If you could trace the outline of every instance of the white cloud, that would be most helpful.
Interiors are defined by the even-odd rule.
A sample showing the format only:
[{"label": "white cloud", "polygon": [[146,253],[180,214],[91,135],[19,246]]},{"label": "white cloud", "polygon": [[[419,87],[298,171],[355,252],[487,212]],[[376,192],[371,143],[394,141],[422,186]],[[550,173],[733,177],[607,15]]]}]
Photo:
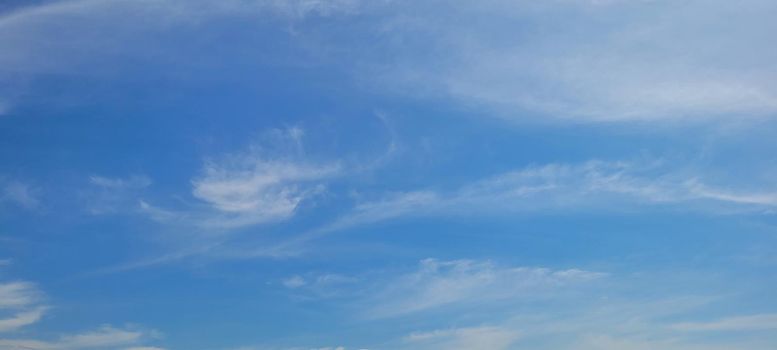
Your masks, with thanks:
[{"label": "white cloud", "polygon": [[[283,241],[256,247],[209,244],[205,252],[216,258],[243,258],[293,256],[301,254],[309,242],[331,233],[359,226],[405,217],[474,216],[482,217],[557,212],[614,212],[627,213],[651,209],[706,212],[721,214],[752,213],[770,214],[777,210],[777,192],[768,184],[747,184],[752,190],[741,189],[741,182],[718,178],[705,178],[706,171],[692,165],[671,167],[669,161],[648,159],[632,161],[604,161],[594,160],[578,163],[555,163],[529,166],[443,190],[433,188],[360,197],[359,201],[341,217]],[[193,181],[194,191],[208,208],[204,211],[202,206],[180,211],[163,209],[141,201],[141,210],[155,220],[169,224],[190,225],[207,230],[217,229],[226,230],[285,220],[293,216],[299,203],[317,194],[331,177],[341,175],[338,165],[312,165],[300,159],[284,160],[283,164],[295,170],[269,171],[276,169],[274,160],[267,160],[260,152],[251,151],[226,157],[205,167],[204,174]],[[186,251],[202,253],[202,249],[187,247]]]},{"label": "white cloud", "polygon": [[307,282],[300,276],[295,275],[285,279],[282,282],[285,287],[290,288],[292,289],[301,287],[307,284]]},{"label": "white cloud", "polygon": [[206,164],[203,175],[192,182],[194,197],[205,202],[217,211],[232,217],[226,221],[216,221],[221,224],[247,225],[282,220],[291,216],[301,201],[322,190],[315,181],[328,177],[337,172],[337,166],[316,166],[287,161],[266,160],[258,156],[248,156],[235,162]]},{"label": "white cloud", "polygon": [[771,330],[777,330],[777,314],[759,314],[726,318],[712,321],[678,323],[671,326],[672,329],[680,331],[748,331]]},{"label": "white cloud", "polygon": [[772,207],[777,206],[777,192],[765,192],[745,193],[733,192],[729,190],[714,188],[707,186],[696,181],[689,181],[688,191],[693,195],[703,198],[725,202],[744,204],[757,205]]},{"label": "white cloud", "polygon": [[768,14],[776,8],[772,1],[750,0],[734,4],[728,1],[495,1],[475,2],[458,1],[431,9],[433,4],[404,2],[389,13],[376,31],[394,45],[386,49],[397,53],[375,71],[404,92],[449,96],[461,104],[488,108],[510,119],[535,118],[538,113],[547,119],[580,121],[725,119],[735,121],[756,117],[772,117],[777,111],[777,66],[774,59],[777,53],[766,34],[776,29]]},{"label": "white cloud", "polygon": [[[150,332],[141,330],[116,328],[109,326],[103,326],[96,330],[82,333],[61,336],[55,340],[49,341],[30,339],[0,339],[0,348],[4,347],[13,349],[17,348],[43,350],[55,350],[100,349],[118,349],[127,347],[156,336],[154,332]],[[137,347],[133,348],[128,349],[157,349],[159,348]]]},{"label": "white cloud", "polygon": [[[338,346],[334,347],[330,346],[320,347],[284,347],[280,348],[276,347],[266,347],[246,346],[236,348],[231,350],[346,350],[350,349],[343,346]],[[357,350],[370,350],[368,349],[360,348]]]},{"label": "white cloud", "polygon": [[646,337],[605,334],[593,334],[577,338],[575,343],[564,346],[556,349],[583,350],[652,350],[656,349],[675,350],[737,350],[742,349],[765,350],[770,349],[769,345],[761,344],[757,344],[747,341],[734,342],[733,344],[725,343],[715,343],[703,342],[674,338],[666,335],[657,339],[654,337]]},{"label": "white cloud", "polygon": [[419,190],[390,194],[382,198],[357,204],[352,212],[330,225],[319,229],[315,234],[406,216],[469,215],[498,215],[506,213],[528,213],[551,210],[571,210],[578,211],[601,210],[627,210],[647,205],[658,206],[669,206],[680,203],[685,203],[681,210],[736,211],[740,210],[768,212],[777,206],[777,190],[771,192],[764,188],[757,192],[749,192],[704,184],[695,171],[667,169],[658,162],[607,162],[594,160],[576,164],[550,164],[528,167],[480,180],[451,191]]},{"label": "white cloud", "polygon": [[41,304],[42,294],[33,283],[18,281],[14,282],[0,282],[0,312],[4,312],[0,316],[0,332],[6,332],[13,331],[28,325],[35,323],[41,319],[47,308]]},{"label": "white cloud", "polygon": [[[697,350],[710,349],[719,350],[752,349],[772,349],[774,340],[767,337],[727,336],[724,331],[741,330],[767,330],[771,328],[753,326],[757,323],[770,323],[770,315],[752,315],[715,320],[707,316],[700,316],[704,321],[693,323],[674,323],[670,320],[688,316],[700,311],[705,314],[705,310],[720,301],[720,297],[674,297],[667,299],[647,300],[631,297],[595,301],[551,317],[539,316],[518,317],[508,322],[506,326],[522,329],[527,336],[531,335],[527,341],[555,339],[559,342],[542,342],[550,345],[541,349],[626,350],[658,349],[681,350]],[[700,337],[694,331],[717,331],[715,337]]]},{"label": "white cloud", "polygon": [[560,270],[532,267],[502,267],[488,261],[457,260],[453,261],[439,261],[431,258],[421,261],[418,271],[401,276],[379,287],[377,292],[370,304],[369,317],[389,317],[432,309],[446,305],[466,303],[476,303],[534,297],[578,284],[603,278],[606,274],[576,269]]},{"label": "white cloud", "polygon": [[[159,350],[159,348],[149,347],[125,347],[137,345],[144,341],[158,337],[158,332],[145,330],[136,327],[118,328],[106,325],[95,330],[81,333],[62,335],[53,340],[29,339],[10,339],[0,337],[0,349],[72,350],[85,349],[113,349],[126,348],[123,350]],[[33,283],[16,281],[17,282],[0,282],[0,333],[11,332],[40,321],[49,308],[41,303],[45,296]]]},{"label": "white cloud", "polygon": [[[121,1],[75,0],[31,6],[0,17],[0,82],[50,72],[68,72],[93,63],[135,57],[155,62],[182,62],[168,57],[177,54],[155,34],[177,31],[194,35],[214,19],[249,17],[282,19],[280,25],[307,23],[314,28],[309,33],[290,25],[291,39],[315,54],[325,64],[344,65],[349,72],[381,88],[392,86],[403,93],[451,97],[461,105],[485,106],[508,118],[548,118],[581,121],[722,119],[733,120],[773,116],[777,109],[777,52],[768,34],[776,29],[768,14],[776,7],[770,0],[723,1],[631,1],[609,0],[581,1],[478,1],[420,2],[412,1],[364,2],[351,0],[165,1]],[[345,36],[306,19],[325,17],[337,24],[350,24],[364,36]],[[105,65],[96,64],[79,74],[98,74]],[[41,52],[58,52],[56,61]],[[15,91],[0,91],[7,100]],[[140,17],[146,25],[139,29],[135,24]]]},{"label": "white cloud", "polygon": [[8,282],[0,283],[0,308],[13,308],[26,307],[39,301],[41,297],[41,293],[37,289],[34,284],[27,282],[16,281],[18,282]]},{"label": "white cloud", "polygon": [[323,192],[326,180],[339,174],[340,166],[335,163],[318,164],[305,160],[301,148],[302,129],[290,128],[285,130],[275,130],[271,132],[273,147],[252,146],[247,151],[227,155],[206,161],[199,175],[191,181],[192,189],[192,196],[200,202],[197,206],[178,211],[156,207],[144,201],[140,202],[141,209],[154,219],[163,222],[193,225],[202,229],[226,230],[255,225],[282,221],[291,218],[303,201]]},{"label": "white cloud", "polygon": [[[769,315],[757,315],[731,318],[720,321],[701,322],[680,327],[665,320],[686,314],[708,304],[712,299],[705,297],[691,297],[650,300],[631,298],[615,300],[592,297],[587,300],[576,299],[572,304],[564,302],[564,298],[555,298],[553,304],[559,304],[559,308],[543,307],[542,312],[515,312],[514,316],[494,325],[467,327],[458,326],[431,331],[415,332],[405,337],[393,347],[425,350],[446,349],[519,349],[528,348],[540,350],[630,350],[666,349],[671,350],[699,350],[708,349],[719,350],[752,349],[764,350],[773,348],[773,340],[766,337],[726,337],[719,331],[742,330],[770,330],[774,328],[758,327],[752,325],[772,322]],[[700,337],[693,331],[718,331],[717,337]]]},{"label": "white cloud", "polygon": [[308,273],[303,276],[297,275],[291,276],[282,280],[282,285],[290,290],[295,297],[300,297],[304,299],[315,299],[320,300],[334,298],[347,298],[356,299],[356,296],[365,292],[365,288],[364,282],[368,282],[366,276],[352,276],[330,273],[317,274],[319,273]]},{"label": "white cloud", "polygon": [[2,186],[0,194],[0,203],[5,202],[12,203],[26,209],[33,209],[39,206],[40,200],[38,199],[37,190],[22,182],[16,181],[3,181],[0,177],[0,186]]},{"label": "white cloud", "polygon": [[18,329],[25,326],[33,324],[39,321],[42,317],[46,309],[45,307],[39,307],[32,309],[28,310],[17,313],[10,318],[0,318],[0,332],[6,332]]},{"label": "white cloud", "polygon": [[139,331],[133,331],[113,328],[109,326],[105,326],[95,331],[80,334],[63,336],[60,341],[63,347],[99,347],[126,344],[130,344],[138,341],[144,334]]},{"label": "white cloud", "polygon": [[509,349],[512,344],[520,337],[520,332],[512,329],[496,327],[483,326],[483,327],[460,328],[437,330],[429,332],[419,332],[408,335],[404,340],[412,346],[409,348],[431,350],[437,349],[444,350],[462,350],[479,349],[500,350]]}]

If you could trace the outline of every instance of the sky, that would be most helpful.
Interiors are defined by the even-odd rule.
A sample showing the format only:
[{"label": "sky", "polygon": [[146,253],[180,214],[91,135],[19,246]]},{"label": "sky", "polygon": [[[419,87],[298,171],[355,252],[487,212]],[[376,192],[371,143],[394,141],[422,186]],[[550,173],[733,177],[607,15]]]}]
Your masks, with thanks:
[{"label": "sky", "polygon": [[777,60],[777,3],[771,0],[448,0],[79,0],[39,1],[1,0],[0,5],[0,350],[410,350],[766,350],[777,348]]}]

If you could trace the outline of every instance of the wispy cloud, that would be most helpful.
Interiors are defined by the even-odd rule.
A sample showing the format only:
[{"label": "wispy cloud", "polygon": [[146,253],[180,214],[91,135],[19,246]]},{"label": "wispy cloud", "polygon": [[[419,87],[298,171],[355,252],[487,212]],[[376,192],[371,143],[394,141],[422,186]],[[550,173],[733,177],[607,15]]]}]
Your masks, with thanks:
[{"label": "wispy cloud", "polygon": [[7,282],[0,284],[0,307],[7,308],[23,307],[34,303],[42,296],[33,283],[25,282],[18,282]]},{"label": "wispy cloud", "polygon": [[269,150],[265,147],[254,145],[245,151],[206,160],[200,173],[191,181],[192,197],[200,203],[183,209],[166,209],[154,206],[145,201],[140,202],[141,210],[157,221],[168,223],[192,226],[205,230],[226,230],[255,225],[283,221],[293,216],[298,207],[303,201],[323,192],[325,181],[340,174],[340,166],[336,163],[314,163],[303,158],[301,141],[303,131],[297,127],[273,132],[273,149]]},{"label": "wispy cloud", "polygon": [[4,332],[11,331],[33,324],[39,321],[43,316],[46,310],[46,307],[36,307],[38,308],[31,309],[24,311],[19,312],[13,315],[9,318],[0,318],[0,332]]},{"label": "wispy cloud", "polygon": [[[471,182],[452,189],[429,188],[364,196],[340,217],[274,244],[265,244],[257,248],[243,247],[216,247],[214,254],[224,258],[248,258],[274,256],[295,256],[303,253],[310,242],[335,232],[402,218],[461,216],[474,217],[495,217],[507,215],[546,215],[550,213],[589,213],[593,212],[634,213],[650,209],[688,211],[729,215],[751,213],[770,215],[777,210],[777,192],[766,183],[756,191],[741,189],[738,182],[706,180],[702,169],[691,167],[678,167],[661,160],[611,161],[592,160],[579,163],[555,163],[529,166]],[[173,217],[175,214],[149,208],[149,212],[162,217]]]},{"label": "wispy cloud", "polygon": [[445,329],[423,332],[419,332],[413,333],[405,337],[405,342],[411,345],[407,348],[432,350],[437,349],[463,350],[476,349],[485,349],[500,350],[509,349],[512,344],[520,337],[520,332],[513,329],[494,327],[482,326],[477,327]]},{"label": "wispy cloud", "polygon": [[146,340],[157,337],[156,332],[130,328],[116,328],[106,325],[95,330],[82,333],[63,335],[54,340],[18,339],[0,339],[0,347],[11,349],[59,350],[98,349],[109,349],[113,350],[124,349],[160,349],[153,347],[131,347],[134,345]]},{"label": "wispy cloud", "polygon": [[[726,332],[737,331],[770,330],[774,328],[754,326],[758,324],[771,324],[770,315],[754,315],[707,322],[675,324],[666,320],[687,314],[709,305],[709,298],[686,297],[681,298],[650,300],[635,298],[624,300],[591,299],[584,302],[577,302],[573,305],[562,303],[562,310],[544,308],[544,313],[524,312],[516,311],[513,317],[487,326],[455,327],[411,333],[395,344],[397,348],[424,349],[467,349],[478,348],[511,349],[530,348],[534,349],[637,350],[660,349],[680,350],[691,349],[695,350],[710,349],[720,350],[749,349],[770,349],[770,340],[760,341],[756,338],[726,337]],[[717,336],[712,338],[701,337],[692,334],[699,331],[716,332]],[[489,344],[489,346],[478,346],[478,344]]]},{"label": "wispy cloud", "polygon": [[0,312],[4,312],[0,316],[0,332],[4,332],[13,331],[28,325],[35,323],[41,319],[47,308],[42,305],[42,301],[43,295],[34,284],[22,281],[14,281],[12,282],[0,282]]},{"label": "wispy cloud", "polygon": [[137,210],[136,205],[138,198],[144,189],[151,185],[151,181],[147,176],[141,175],[134,175],[124,178],[116,178],[93,175],[88,178],[90,187],[82,192],[82,197],[86,204],[86,208],[90,213],[95,215],[106,214],[113,214],[121,212],[133,212]]},{"label": "wispy cloud", "polygon": [[7,202],[26,209],[34,209],[40,205],[39,194],[38,195],[39,190],[23,182],[14,180],[6,180],[0,177],[0,203]]},{"label": "wispy cloud", "polygon": [[[106,349],[117,350],[126,348],[158,337],[160,333],[135,327],[117,328],[105,325],[95,330],[81,333],[62,335],[53,340],[0,338],[0,349],[70,350],[87,349]],[[17,331],[22,328],[40,322],[49,309],[43,302],[45,294],[33,283],[21,281],[12,282],[0,282],[0,333],[5,333]],[[140,347],[134,349],[158,349]]]},{"label": "wispy cloud", "polygon": [[680,331],[696,331],[700,332],[723,331],[754,331],[777,330],[777,314],[760,314],[758,315],[751,315],[725,318],[719,320],[700,322],[690,322],[673,324],[670,328]]},{"label": "wispy cloud", "polygon": [[256,154],[250,154],[218,163],[210,162],[203,168],[203,175],[193,181],[193,195],[224,216],[202,223],[209,226],[239,226],[283,220],[291,216],[302,200],[318,193],[323,189],[317,182],[338,172],[338,165],[312,165],[284,160],[270,160]]},{"label": "wispy cloud", "polygon": [[669,206],[679,203],[686,203],[682,210],[742,211],[769,212],[777,205],[777,191],[769,192],[765,188],[756,193],[704,184],[696,172],[678,169],[669,169],[654,162],[608,162],[595,160],[576,164],[565,164],[561,163],[532,166],[487,178],[447,191],[428,189],[388,194],[384,198],[358,203],[351,213],[321,230],[330,231],[406,216],[471,215],[497,215],[505,213],[533,213],[554,210],[583,211],[608,210],[625,210],[647,206]]},{"label": "wispy cloud", "polygon": [[[361,6],[360,2],[349,0],[318,1],[302,0],[283,1],[267,0],[250,1],[234,0],[219,1],[143,0],[139,1],[65,0],[66,1],[43,2],[28,6],[21,6],[0,16],[0,106],[0,115],[15,104],[21,94],[19,90],[29,86],[37,75],[50,73],[98,76],[105,73],[118,71],[127,58],[139,59],[164,64],[174,43],[162,43],[160,33],[188,33],[195,35],[213,21],[226,18],[265,18],[289,23],[309,19],[357,13]],[[41,53],[57,52],[57,60]],[[141,29],[137,27],[138,19],[145,23]],[[66,32],[59,30],[63,25],[70,29]],[[178,66],[182,61],[178,59],[173,59]],[[82,68],[91,65],[91,70]]]},{"label": "wispy cloud", "polygon": [[[347,348],[343,346],[328,346],[322,347],[316,346],[310,347],[312,346],[304,347],[278,347],[256,346],[242,346],[242,347],[231,349],[229,350],[348,350],[354,348]],[[370,350],[363,348],[356,348],[359,350]]]},{"label": "wispy cloud", "polygon": [[390,317],[433,309],[446,305],[459,304],[474,304],[494,301],[536,297],[575,285],[603,278],[607,274],[578,269],[558,270],[535,267],[503,267],[488,261],[458,260],[452,261],[441,261],[433,259],[426,259],[421,262],[417,271],[395,278],[381,287],[369,304],[373,306],[368,311],[370,317]]},{"label": "wispy cloud", "polygon": [[[385,317],[405,316],[421,325],[432,324],[430,328],[418,330],[380,345],[398,349],[539,349],[631,350],[664,349],[676,350],[693,349],[735,350],[743,348],[765,350],[773,345],[773,338],[736,336],[737,332],[772,331],[776,325],[773,314],[760,314],[710,319],[708,312],[717,303],[724,301],[726,297],[670,294],[664,296],[644,295],[644,285],[636,284],[627,275],[610,275],[578,269],[558,270],[544,268],[503,266],[487,261],[460,260],[446,261],[428,259],[421,262],[417,270],[393,275],[379,274],[345,287],[352,293],[338,301],[351,305],[357,315],[370,314],[370,322],[386,322]],[[455,311],[452,318],[440,318],[438,313],[422,315],[418,313],[432,311]],[[308,284],[294,287],[292,293],[297,293],[299,288],[308,288]],[[698,320],[694,322],[676,322],[690,317]],[[700,331],[707,335],[700,338]]]},{"label": "wispy cloud", "polygon": [[776,53],[765,34],[776,29],[766,14],[776,8],[769,1],[753,0],[733,4],[726,1],[544,1],[497,1],[476,2],[458,1],[437,7],[426,3],[404,3],[392,9],[376,31],[396,44],[388,49],[398,54],[379,66],[385,81],[392,82],[404,92],[449,96],[460,104],[487,108],[509,119],[541,118],[569,121],[627,121],[632,120],[679,121],[720,119],[735,121],[753,117],[770,118],[777,109],[777,87],[774,83],[777,69],[772,58]]},{"label": "wispy cloud", "polygon": [[[441,6],[435,2],[394,1],[388,2],[362,2],[350,0],[240,1],[120,1],[76,0],[27,7],[0,17],[0,68],[0,79],[51,72],[65,72],[97,59],[124,57],[160,59],[154,32],[197,31],[215,19],[255,16],[298,22],[325,17],[336,23],[351,24],[366,36],[339,38],[322,27],[315,30],[316,36],[294,30],[291,39],[316,51],[316,57],[349,51],[349,58],[333,57],[321,60],[327,64],[347,66],[351,74],[382,88],[392,86],[402,93],[450,97],[461,105],[484,106],[509,119],[523,119],[538,115],[545,119],[584,121],[645,120],[677,121],[721,119],[734,121],[751,118],[770,118],[777,109],[775,52],[766,34],[776,29],[768,15],[775,5],[767,0],[749,0],[735,4],[725,1],[545,1],[453,1]],[[41,57],[40,52],[58,52],[58,61]],[[142,17],[146,25],[141,31],[133,26],[134,19]],[[71,30],[64,33],[56,29],[67,24]],[[116,45],[116,41],[145,45]],[[702,28],[718,28],[714,34]],[[2,91],[7,99],[13,91]]]},{"label": "wispy cloud", "polygon": [[367,285],[369,282],[369,278],[362,276],[352,276],[334,273],[306,273],[308,274],[294,275],[290,276],[281,280],[281,284],[292,292],[295,296],[307,300],[318,300],[334,298],[343,298],[356,299],[366,293]]},{"label": "wispy cloud", "polygon": [[598,334],[585,336],[578,338],[574,344],[556,348],[556,349],[583,350],[651,350],[655,349],[678,350],[734,350],[746,348],[749,349],[768,350],[770,345],[763,343],[748,341],[741,341],[714,343],[674,338],[669,336],[658,339],[651,337]]},{"label": "wispy cloud", "polygon": [[150,185],[151,181],[148,177],[140,175],[134,175],[127,178],[111,178],[94,175],[89,177],[90,183],[101,188],[110,189],[118,189],[122,190],[127,189],[141,189]]},{"label": "wispy cloud", "polygon": [[292,288],[292,289],[301,287],[307,284],[307,283],[303,277],[296,275],[284,279],[282,282],[283,285],[288,288]]}]

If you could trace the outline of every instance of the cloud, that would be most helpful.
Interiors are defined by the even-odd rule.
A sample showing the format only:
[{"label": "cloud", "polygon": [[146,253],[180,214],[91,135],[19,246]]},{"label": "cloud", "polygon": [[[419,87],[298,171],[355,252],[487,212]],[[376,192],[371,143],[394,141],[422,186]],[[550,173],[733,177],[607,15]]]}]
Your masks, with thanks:
[{"label": "cloud", "polygon": [[127,347],[138,343],[144,340],[156,337],[155,333],[141,330],[116,328],[106,325],[95,330],[77,334],[63,335],[52,341],[48,341],[29,339],[0,339],[0,348],[5,348],[14,349],[18,348],[27,349],[45,350],[110,349],[159,349],[152,347]]},{"label": "cloud", "polygon": [[41,319],[47,309],[41,302],[43,295],[34,284],[28,282],[18,281],[12,282],[0,282],[0,332],[6,332],[13,331],[28,325],[35,323]]},{"label": "cloud", "polygon": [[[350,349],[343,346],[338,346],[334,347],[330,346],[320,347],[283,347],[279,348],[275,347],[266,347],[246,346],[236,348],[231,350],[346,350]],[[370,350],[368,349],[360,348],[357,350]]]},{"label": "cloud", "polygon": [[736,4],[726,1],[543,1],[495,1],[476,2],[456,1],[440,7],[430,3],[401,2],[402,6],[393,6],[374,31],[392,45],[383,49],[393,52],[391,59],[375,66],[374,73],[403,93],[448,96],[460,105],[489,110],[508,119],[546,119],[581,122],[600,121],[679,121],[721,119],[735,121],[751,118],[771,118],[777,111],[777,68],[774,58],[777,54],[766,33],[775,31],[775,25],[766,14],[775,9],[775,3],[763,0],[750,0]]},{"label": "cloud", "polygon": [[411,348],[428,350],[439,349],[461,350],[478,349],[503,350],[509,348],[520,336],[520,332],[515,330],[497,327],[490,327],[485,326],[478,327],[447,329],[424,332],[413,333],[405,337],[405,341],[411,344]]},{"label": "cloud", "polygon": [[666,337],[659,339],[629,336],[601,334],[580,337],[575,344],[559,348],[557,349],[584,350],[651,350],[655,349],[678,350],[727,350],[750,349],[767,350],[771,346],[767,344],[759,344],[751,341],[727,342],[713,343]]},{"label": "cloud", "polygon": [[[720,301],[722,297],[707,297],[691,296],[679,297],[675,296],[650,300],[632,296],[624,296],[614,299],[593,300],[553,316],[528,315],[510,320],[504,326],[523,330],[528,343],[540,341],[546,345],[540,349],[626,350],[659,349],[682,350],[693,350],[712,349],[719,350],[750,349],[768,349],[773,347],[774,339],[759,336],[751,337],[728,333],[734,329],[745,330],[758,330],[758,327],[717,327],[718,323],[731,325],[736,324],[743,325],[749,322],[768,321],[769,315],[754,315],[713,320],[708,315],[708,310],[714,301]],[[697,314],[704,320],[697,323],[675,323],[674,320]],[[716,332],[712,337],[701,337],[694,333],[706,327],[706,332]]]},{"label": "cloud", "polygon": [[[675,297],[668,299],[644,299],[632,296],[622,299],[613,299],[590,296],[584,300],[576,298],[570,303],[562,297],[553,299],[550,305],[542,307],[541,312],[531,309],[527,310],[523,308],[512,310],[513,316],[493,324],[493,313],[488,314],[492,324],[485,326],[457,326],[429,331],[413,332],[397,342],[395,348],[424,349],[508,349],[567,350],[646,350],[650,349],[693,350],[711,349],[718,350],[751,349],[771,349],[774,340],[767,337],[745,337],[739,336],[727,337],[725,333],[730,327],[711,327],[718,331],[715,337],[700,337],[689,329],[679,328],[668,320],[697,311],[704,306],[709,306],[710,297]],[[698,324],[718,324],[717,320]],[[769,315],[754,315],[754,319]],[[752,328],[756,330],[769,330],[766,328]],[[700,327],[709,332],[713,329]]]},{"label": "cloud", "polygon": [[41,298],[41,294],[33,283],[17,281],[15,282],[8,282],[0,283],[0,308],[16,308],[28,306],[37,302]]},{"label": "cloud", "polygon": [[367,276],[354,276],[332,273],[309,273],[302,275],[293,275],[282,280],[281,284],[292,292],[295,297],[300,297],[305,300],[314,299],[319,300],[337,298],[348,298],[354,300],[362,296],[366,291],[365,283],[369,283]]},{"label": "cloud", "polygon": [[[0,104],[0,115],[23,100],[28,89],[34,88],[35,78],[47,74],[59,74],[67,76],[115,77],[114,73],[126,68],[125,64],[135,60],[154,65],[161,65],[176,70],[187,66],[182,58],[187,47],[179,40],[168,41],[169,36],[199,36],[215,21],[242,18],[266,19],[283,25],[312,18],[331,17],[359,12],[360,2],[353,0],[293,0],[289,1],[261,0],[252,1],[228,0],[215,2],[200,0],[189,1],[179,0],[122,0],[114,1],[92,0],[64,0],[24,6],[0,15]],[[43,53],[56,53],[56,59]],[[141,27],[137,26],[138,21],[145,24]]]},{"label": "cloud", "polygon": [[113,189],[141,189],[150,185],[151,181],[148,177],[140,175],[134,175],[127,178],[111,178],[93,175],[89,179],[92,184],[100,188]]},{"label": "cloud", "polygon": [[300,276],[295,275],[285,279],[282,282],[285,287],[290,288],[292,289],[301,287],[305,285],[306,281]]},{"label": "cloud", "polygon": [[[367,194],[362,196],[344,213],[328,222],[310,228],[304,232],[254,247],[249,244],[231,245],[227,241],[210,239],[165,258],[148,260],[153,264],[176,260],[195,254],[221,259],[236,259],[297,256],[305,251],[311,241],[335,232],[400,218],[437,217],[494,217],[519,214],[524,215],[575,212],[607,212],[630,213],[653,209],[704,212],[728,215],[747,213],[768,215],[777,211],[777,192],[767,183],[746,185],[756,190],[746,190],[738,180],[708,177],[707,172],[692,165],[677,166],[660,159],[639,159],[632,161],[609,161],[593,160],[577,163],[555,163],[532,165],[473,181],[451,188],[424,188],[400,192]],[[193,197],[201,202],[179,210],[158,207],[141,200],[139,209],[153,219],[167,225],[193,228],[202,232],[225,232],[255,225],[281,222],[294,216],[300,204],[317,196],[331,179],[343,174],[338,163],[312,163],[300,157],[269,158],[263,150],[252,148],[248,151],[225,156],[206,162],[201,174],[192,181]],[[131,266],[147,266],[146,262]]]},{"label": "cloud", "polygon": [[[24,7],[0,18],[0,81],[14,81],[17,88],[20,76],[29,77],[44,73],[74,71],[93,62],[121,61],[129,57],[165,64],[177,62],[175,45],[165,45],[160,34],[173,32],[194,35],[214,20],[247,17],[281,19],[280,25],[304,23],[310,27],[292,29],[289,39],[314,54],[319,63],[339,67],[381,89],[391,87],[402,94],[448,97],[458,105],[484,107],[507,119],[537,118],[570,121],[690,120],[771,118],[777,111],[777,67],[774,62],[777,54],[767,34],[776,28],[768,15],[776,6],[769,0],[748,0],[734,4],[728,1],[544,1],[489,1],[417,2],[413,1],[363,2],[353,0],[237,1],[120,1],[76,0]],[[343,36],[336,25],[350,25],[363,35]],[[318,26],[316,20],[323,17],[336,26]],[[146,25],[140,31],[134,24],[141,17]],[[40,52],[58,52],[56,61]],[[10,90],[1,92],[6,100],[16,93]]]},{"label": "cloud", "polygon": [[37,322],[42,318],[46,309],[45,307],[38,307],[33,309],[17,313],[10,318],[0,318],[0,332],[5,332],[12,331]]},{"label": "cloud", "polygon": [[340,174],[340,166],[335,163],[315,163],[305,160],[302,154],[302,130],[298,128],[270,131],[270,146],[252,145],[247,151],[224,155],[217,158],[206,160],[200,173],[191,182],[193,198],[198,201],[197,205],[181,210],[170,210],[154,206],[144,201],[139,202],[141,210],[157,221],[176,224],[190,225],[206,230],[227,230],[256,225],[283,221],[292,217],[301,203],[324,191],[324,181]]},{"label": "cloud", "polygon": [[593,160],[575,164],[552,163],[538,166],[531,166],[476,181],[453,190],[445,191],[426,189],[389,194],[381,198],[357,203],[352,212],[318,231],[327,232],[401,217],[455,215],[498,215],[508,213],[531,213],[555,210],[588,211],[595,210],[625,210],[650,206],[669,206],[680,203],[685,203],[681,210],[741,211],[770,212],[777,204],[777,190],[770,192],[763,187],[756,193],[705,184],[694,171],[668,169],[659,162],[609,162]]},{"label": "cloud", "polygon": [[[777,211],[777,190],[767,183],[758,185],[747,184],[752,190],[745,190],[737,180],[704,178],[705,170],[689,166],[674,166],[663,160],[608,161],[591,160],[579,163],[552,163],[541,165],[533,165],[466,183],[457,187],[444,189],[430,188],[361,196],[351,208],[339,217],[279,243],[258,248],[233,247],[221,257],[244,258],[299,255],[310,242],[335,232],[402,218],[435,217],[495,217],[518,214],[529,215],[575,212],[579,213],[604,212],[633,213],[651,209],[704,212],[727,215],[749,213],[769,215]],[[166,213],[156,213],[162,217]]]},{"label": "cloud", "polygon": [[134,175],[124,178],[114,178],[92,175],[88,179],[91,186],[82,193],[82,197],[86,204],[87,210],[94,215],[113,214],[123,212],[134,212],[136,209],[137,198],[142,194],[142,190],[150,186],[152,182],[147,176],[141,175]]},{"label": "cloud", "polygon": [[[29,339],[10,339],[0,337],[0,349],[71,350],[85,349],[138,350],[153,350],[159,348],[149,347],[126,347],[139,344],[144,341],[158,337],[158,332],[140,329],[136,327],[116,328],[109,325],[105,325],[95,330],[81,333],[62,335],[53,340]],[[20,281],[0,282],[0,333],[12,332],[40,321],[49,308],[41,303],[45,296],[33,283]]]},{"label": "cloud", "polygon": [[752,331],[777,330],[777,314],[760,314],[758,315],[753,315],[733,317],[713,321],[699,322],[674,323],[671,328],[678,331],[701,332],[724,331]]},{"label": "cloud", "polygon": [[40,201],[38,197],[38,190],[25,183],[18,181],[4,181],[0,177],[0,203],[4,202],[13,204],[26,209],[32,209],[36,208],[40,205]]},{"label": "cloud", "polygon": [[192,181],[194,197],[206,203],[213,209],[225,216],[206,224],[218,226],[241,226],[287,219],[292,215],[302,200],[320,192],[322,188],[315,182],[331,176],[337,172],[337,166],[331,165],[318,166],[283,160],[268,160],[259,155],[248,155],[218,163],[209,163],[205,165],[202,176]]},{"label": "cloud", "polygon": [[489,261],[462,260],[442,261],[434,259],[422,260],[417,271],[396,278],[380,286],[370,305],[369,313],[371,317],[389,317],[418,312],[454,304],[473,304],[494,301],[534,297],[578,284],[592,281],[606,277],[604,273],[587,271],[578,269],[560,270],[532,267],[501,267]]}]

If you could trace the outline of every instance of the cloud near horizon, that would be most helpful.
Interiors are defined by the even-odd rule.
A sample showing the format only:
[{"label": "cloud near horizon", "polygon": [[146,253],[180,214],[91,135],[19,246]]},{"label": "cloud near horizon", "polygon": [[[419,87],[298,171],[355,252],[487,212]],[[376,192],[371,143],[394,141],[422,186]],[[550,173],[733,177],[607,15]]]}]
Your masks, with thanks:
[{"label": "cloud near horizon", "polygon": [[116,328],[109,325],[104,325],[93,331],[71,334],[64,334],[52,340],[17,338],[8,338],[7,335],[24,334],[20,332],[23,328],[42,322],[44,316],[49,314],[50,307],[44,303],[45,295],[35,284],[24,281],[0,281],[0,349],[5,350],[25,349],[40,350],[66,350],[99,349],[113,350],[162,349],[158,348],[130,347],[151,339],[158,338],[159,332],[143,329],[136,327]]}]

